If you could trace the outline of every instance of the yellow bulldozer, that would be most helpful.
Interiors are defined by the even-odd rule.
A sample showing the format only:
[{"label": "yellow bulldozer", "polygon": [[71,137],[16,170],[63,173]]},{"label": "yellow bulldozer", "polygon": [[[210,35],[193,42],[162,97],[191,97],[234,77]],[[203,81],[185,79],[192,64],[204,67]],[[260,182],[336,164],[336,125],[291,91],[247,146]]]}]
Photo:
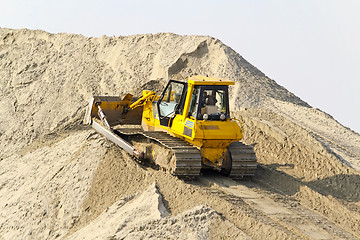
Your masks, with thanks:
[{"label": "yellow bulldozer", "polygon": [[129,93],[123,98],[111,96],[93,96],[85,115],[84,124],[91,124],[94,129],[119,146],[131,155],[141,160],[149,159],[161,169],[178,176],[198,176],[202,169],[217,169],[221,174],[235,178],[250,177],[254,175],[257,167],[257,162],[253,147],[240,142],[243,136],[243,127],[240,121],[230,117],[229,98],[229,85],[235,85],[235,81],[199,76],[193,76],[184,81],[170,80],[159,97],[154,91],[144,90],[139,98],[135,98]]}]

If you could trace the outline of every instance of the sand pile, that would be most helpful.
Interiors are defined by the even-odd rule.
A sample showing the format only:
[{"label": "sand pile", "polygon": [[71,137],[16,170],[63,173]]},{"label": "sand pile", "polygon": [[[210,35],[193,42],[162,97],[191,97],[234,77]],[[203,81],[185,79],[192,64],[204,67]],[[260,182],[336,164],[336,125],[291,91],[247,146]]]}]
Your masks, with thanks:
[{"label": "sand pile", "polygon": [[180,79],[195,73],[228,78],[235,80],[239,83],[233,88],[232,109],[236,110],[241,107],[262,105],[270,97],[299,104],[307,105],[298,98],[268,78],[262,73],[245,61],[242,57],[219,41],[210,37],[196,36],[180,36],[173,34],[142,35],[123,37],[117,37],[87,38],[79,35],[67,34],[51,34],[41,31],[0,29],[0,40],[1,50],[0,57],[1,71],[0,75],[1,97],[0,135],[1,139],[1,156],[7,156],[30,142],[38,136],[79,121],[83,114],[84,108],[92,95],[123,95],[129,92],[139,92],[145,88],[162,88],[169,78]]},{"label": "sand pile", "polygon": [[97,218],[85,227],[71,235],[70,239],[82,239],[97,238],[97,239],[114,237],[115,234],[117,238],[122,238],[134,231],[133,228],[139,226],[144,226],[148,225],[150,221],[154,221],[162,218],[168,216],[168,213],[163,203],[162,197],[156,188],[155,183],[142,192],[139,196],[128,196],[121,199],[108,208]]},{"label": "sand pile", "polygon": [[[0,29],[0,166],[0,239],[51,239],[124,238],[217,239],[221,238],[240,239],[294,239],[319,237],[310,229],[323,229],[330,238],[355,238],[360,236],[360,175],[360,135],[336,122],[329,114],[313,108],[266,76],[230,48],[216,39],[205,36],[181,36],[168,33],[113,37],[91,38],[70,34],[51,34],[41,31]],[[236,85],[231,89],[231,107],[233,114],[243,120],[246,131],[244,141],[248,144],[255,144],[255,150],[261,165],[255,178],[256,186],[247,188],[247,196],[254,196],[253,192],[285,205],[293,212],[300,206],[310,210],[309,222],[302,225],[295,219],[306,219],[298,212],[291,221],[279,213],[269,214],[241,195],[234,195],[217,184],[202,180],[184,181],[133,161],[129,156],[89,128],[81,125],[81,121],[91,95],[123,95],[127,93],[140,93],[142,89],[161,90],[169,78],[182,79],[191,74],[200,74],[228,78],[236,81]],[[232,181],[232,185],[247,183]],[[301,229],[295,226],[310,226]]]},{"label": "sand pile", "polygon": [[98,165],[100,159],[106,150],[101,147],[102,140],[92,137],[92,131],[86,131],[74,131],[68,137],[59,136],[53,137],[53,141],[48,142],[44,141],[41,146],[29,147],[25,150],[17,153],[1,161],[1,171],[0,178],[1,186],[0,191],[1,201],[0,221],[1,231],[4,239],[22,239],[25,235],[29,238],[35,237],[44,239],[50,235],[62,234],[62,228],[70,228],[81,214],[81,207],[82,201],[91,185],[92,176]]},{"label": "sand pile", "polygon": [[106,238],[113,239],[122,239],[126,238],[133,239],[144,239],[148,238],[159,239],[210,239],[209,228],[211,223],[227,225],[232,228],[232,234],[246,239],[248,237],[233,226],[229,221],[223,220],[219,214],[207,207],[201,205],[193,208],[182,213],[171,217],[164,204],[163,199],[154,183],[141,193],[125,197],[116,202],[99,215],[98,217],[87,225],[76,232],[66,239],[102,239]]}]

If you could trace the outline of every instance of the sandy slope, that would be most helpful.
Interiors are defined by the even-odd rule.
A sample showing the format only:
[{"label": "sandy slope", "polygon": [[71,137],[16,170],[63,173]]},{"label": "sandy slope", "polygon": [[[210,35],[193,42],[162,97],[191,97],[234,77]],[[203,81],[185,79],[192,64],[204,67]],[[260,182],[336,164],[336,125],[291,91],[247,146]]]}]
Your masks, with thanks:
[{"label": "sandy slope", "polygon": [[[70,34],[51,34],[41,31],[0,29],[0,167],[0,239],[64,239],[115,238],[217,239],[285,239],[355,239],[360,237],[360,175],[360,136],[334,120],[331,116],[310,106],[267,77],[230,48],[213,38],[202,36],[180,36],[168,33],[164,34],[93,38]],[[194,73],[228,78],[237,81],[231,92],[231,107],[234,115],[242,119],[246,130],[244,142],[254,145],[260,165],[255,179],[241,182],[221,178],[214,173],[191,181],[184,181],[140,164],[87,127],[80,125],[90,95],[122,95],[128,92],[140,92],[143,88],[160,90],[169,78],[180,79]]]}]

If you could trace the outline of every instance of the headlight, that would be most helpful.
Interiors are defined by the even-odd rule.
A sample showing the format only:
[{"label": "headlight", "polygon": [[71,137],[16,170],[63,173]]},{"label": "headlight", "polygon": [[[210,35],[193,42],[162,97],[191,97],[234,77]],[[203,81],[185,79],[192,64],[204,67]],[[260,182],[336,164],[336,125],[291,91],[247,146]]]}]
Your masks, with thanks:
[{"label": "headlight", "polygon": [[208,120],[208,114],[204,114],[203,116],[203,120]]},{"label": "headlight", "polygon": [[220,116],[220,120],[225,120],[226,118],[225,114],[221,114]]}]

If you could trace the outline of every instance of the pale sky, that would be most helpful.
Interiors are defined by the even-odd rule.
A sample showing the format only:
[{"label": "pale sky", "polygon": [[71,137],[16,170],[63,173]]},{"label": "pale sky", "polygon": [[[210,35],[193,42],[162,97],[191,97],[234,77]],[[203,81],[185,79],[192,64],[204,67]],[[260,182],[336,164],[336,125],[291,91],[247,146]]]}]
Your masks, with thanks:
[{"label": "pale sky", "polygon": [[232,48],[269,77],[311,105],[324,111],[331,115],[342,124],[360,133],[360,1],[356,0],[234,0],[191,0],[174,1],[168,0],[137,0],[132,1],[110,0],[65,0],[61,1],[45,0],[0,0],[0,27],[38,29],[54,33],[64,32],[82,34],[86,36],[98,37],[104,35],[113,36],[165,32],[171,32],[184,35],[209,35],[219,39]]}]

